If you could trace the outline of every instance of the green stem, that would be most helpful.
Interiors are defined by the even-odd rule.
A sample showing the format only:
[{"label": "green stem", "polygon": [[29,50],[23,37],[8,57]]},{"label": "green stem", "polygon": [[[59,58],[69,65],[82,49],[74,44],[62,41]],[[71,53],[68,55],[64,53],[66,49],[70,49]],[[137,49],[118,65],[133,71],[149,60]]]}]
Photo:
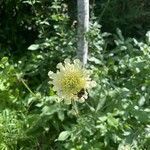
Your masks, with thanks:
[{"label": "green stem", "polygon": [[32,95],[36,97],[36,95],[29,87],[25,82],[23,79],[20,79],[23,84],[26,88]]},{"label": "green stem", "polygon": [[75,111],[76,115],[79,116],[79,111],[77,106],[76,101],[73,100],[72,103],[73,106]]}]

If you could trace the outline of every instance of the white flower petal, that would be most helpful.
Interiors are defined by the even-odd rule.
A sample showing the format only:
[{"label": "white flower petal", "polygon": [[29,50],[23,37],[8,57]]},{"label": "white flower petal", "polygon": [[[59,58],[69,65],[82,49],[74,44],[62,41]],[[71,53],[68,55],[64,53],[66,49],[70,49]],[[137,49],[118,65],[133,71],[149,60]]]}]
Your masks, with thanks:
[{"label": "white flower petal", "polygon": [[61,70],[65,70],[65,68],[62,63],[58,63],[60,64],[57,64],[57,68]]},{"label": "white flower petal", "polygon": [[53,78],[52,77],[54,73],[51,71],[49,71],[48,74],[49,78]]},{"label": "white flower petal", "polygon": [[70,64],[71,63],[70,59],[67,58],[64,60],[65,64]]}]

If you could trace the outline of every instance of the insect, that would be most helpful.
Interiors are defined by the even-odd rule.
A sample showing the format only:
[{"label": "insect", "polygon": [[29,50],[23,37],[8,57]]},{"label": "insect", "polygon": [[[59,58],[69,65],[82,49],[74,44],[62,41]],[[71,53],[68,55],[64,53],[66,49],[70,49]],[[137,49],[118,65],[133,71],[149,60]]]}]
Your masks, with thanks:
[{"label": "insect", "polygon": [[85,94],[85,89],[83,88],[77,93],[77,97],[80,98]]}]

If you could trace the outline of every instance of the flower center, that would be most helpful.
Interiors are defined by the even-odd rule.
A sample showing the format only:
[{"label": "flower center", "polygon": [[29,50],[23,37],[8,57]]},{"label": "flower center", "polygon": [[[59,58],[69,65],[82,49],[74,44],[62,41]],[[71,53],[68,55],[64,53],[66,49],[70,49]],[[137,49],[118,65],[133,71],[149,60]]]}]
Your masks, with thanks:
[{"label": "flower center", "polygon": [[62,80],[61,81],[61,85],[64,89],[64,91],[68,93],[75,94],[79,91],[84,87],[85,82],[81,76],[78,72],[69,72],[65,73]]}]

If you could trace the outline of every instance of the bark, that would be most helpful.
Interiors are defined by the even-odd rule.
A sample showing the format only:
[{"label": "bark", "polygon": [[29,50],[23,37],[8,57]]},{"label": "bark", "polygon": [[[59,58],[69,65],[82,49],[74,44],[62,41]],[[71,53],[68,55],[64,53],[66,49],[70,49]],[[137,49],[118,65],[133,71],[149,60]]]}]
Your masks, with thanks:
[{"label": "bark", "polygon": [[84,65],[87,63],[88,53],[88,43],[86,39],[85,34],[88,31],[89,27],[89,0],[77,0],[78,17],[78,22],[77,37],[78,41],[77,42],[77,57],[82,61]]}]

